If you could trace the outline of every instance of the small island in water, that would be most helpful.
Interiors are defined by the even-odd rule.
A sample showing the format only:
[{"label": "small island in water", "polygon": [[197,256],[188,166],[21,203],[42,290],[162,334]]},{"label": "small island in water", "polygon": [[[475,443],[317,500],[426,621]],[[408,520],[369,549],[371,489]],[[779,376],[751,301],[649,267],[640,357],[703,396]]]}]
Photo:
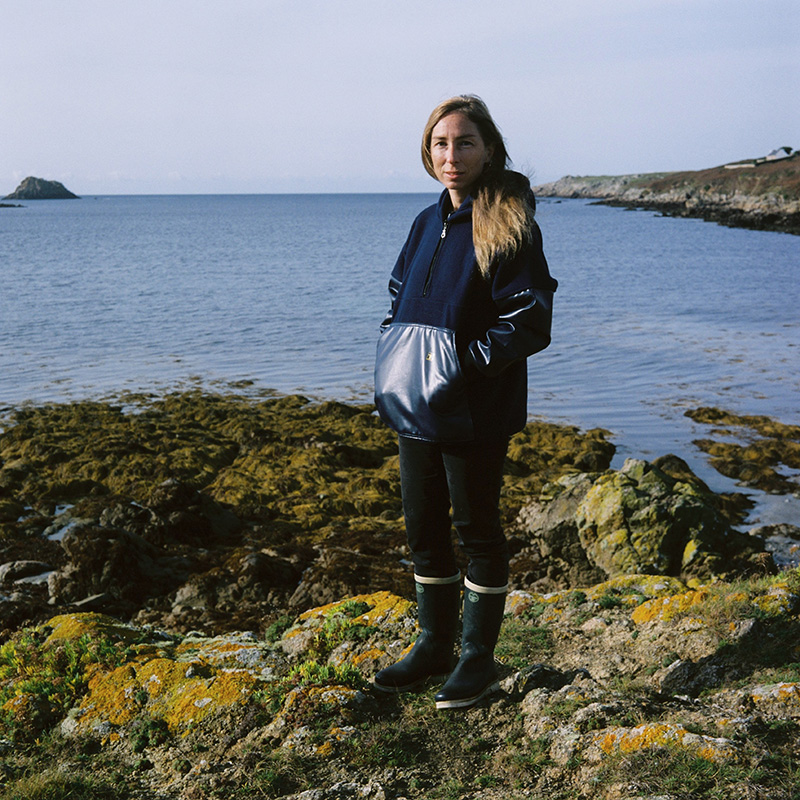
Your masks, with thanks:
[{"label": "small island in water", "polygon": [[79,199],[79,197],[70,191],[61,183],[57,181],[51,181],[30,176],[24,179],[12,194],[7,195],[2,199],[11,200],[33,200],[56,199]]},{"label": "small island in water", "polygon": [[605,176],[564,176],[557,181],[533,187],[538,197],[595,198],[600,204],[655,210],[667,216],[697,217],[731,226],[800,234],[800,152],[782,146],[765,157],[730,163],[702,170]]}]

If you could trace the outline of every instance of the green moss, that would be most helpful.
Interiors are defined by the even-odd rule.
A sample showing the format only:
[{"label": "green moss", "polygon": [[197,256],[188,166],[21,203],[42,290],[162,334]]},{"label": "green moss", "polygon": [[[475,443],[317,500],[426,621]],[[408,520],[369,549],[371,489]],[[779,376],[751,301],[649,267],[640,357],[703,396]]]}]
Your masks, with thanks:
[{"label": "green moss", "polygon": [[285,631],[289,629],[294,624],[295,618],[290,616],[286,615],[282,616],[268,627],[264,634],[264,639],[268,642],[275,642],[279,640]]},{"label": "green moss", "polygon": [[141,752],[148,747],[161,745],[168,741],[170,737],[170,732],[166,721],[162,719],[158,719],[147,718],[135,721],[131,727],[130,736],[130,741],[133,752]]}]

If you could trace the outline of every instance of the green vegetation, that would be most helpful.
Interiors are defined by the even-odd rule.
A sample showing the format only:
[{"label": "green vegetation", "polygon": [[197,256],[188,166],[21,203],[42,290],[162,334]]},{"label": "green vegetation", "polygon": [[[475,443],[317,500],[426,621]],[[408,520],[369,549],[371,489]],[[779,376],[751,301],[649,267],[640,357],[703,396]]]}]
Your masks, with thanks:
[{"label": "green vegetation", "polygon": [[271,712],[276,713],[281,709],[292,691],[299,692],[304,689],[332,686],[341,686],[359,690],[366,685],[361,671],[350,665],[333,666],[328,664],[320,664],[317,660],[310,659],[293,667],[286,676],[273,681],[263,690],[257,693],[255,699],[265,705]]},{"label": "green vegetation", "polygon": [[[602,769],[600,783],[619,783],[623,781],[634,783],[642,794],[666,794],[681,798],[702,798],[706,800],[729,800],[734,790],[748,792],[737,796],[756,796],[768,797],[772,800],[798,800],[800,796],[800,762],[784,747],[758,759],[754,764],[744,761],[719,764],[677,748],[665,748],[610,758]],[[750,795],[751,790],[759,793]],[[765,789],[769,794],[761,794]]]},{"label": "green vegetation", "polygon": [[213,792],[210,796],[222,800],[248,800],[252,798],[268,800],[294,792],[299,792],[312,786],[313,768],[313,760],[290,752],[275,751],[266,753],[252,753],[246,756],[239,778],[233,786],[227,786],[221,790]]},{"label": "green vegetation", "polygon": [[50,631],[45,627],[19,631],[7,642],[0,647],[0,705],[4,710],[0,719],[6,736],[14,740],[33,740],[66,714],[69,709],[85,691],[87,684],[87,668],[96,665],[110,670],[127,662],[133,654],[129,644],[102,636],[83,635],[75,639],[48,640]]},{"label": "green vegetation", "polygon": [[338,606],[328,614],[323,624],[317,631],[313,642],[308,652],[308,656],[320,660],[325,659],[337,646],[345,641],[363,642],[376,632],[376,628],[355,621],[355,619],[368,611],[370,607],[366,604],[353,601],[349,601]]},{"label": "green vegetation", "polygon": [[70,771],[50,768],[43,771],[34,771],[29,775],[18,779],[0,790],[0,800],[119,800],[128,796],[119,786],[111,783],[106,779],[99,779],[88,774],[76,776]]},{"label": "green vegetation", "polygon": [[167,724],[163,719],[153,718],[147,718],[134,721],[130,735],[131,749],[135,752],[141,752],[148,747],[162,745],[170,739],[170,732]]},{"label": "green vegetation", "polygon": [[287,615],[283,615],[265,629],[264,637],[265,641],[272,643],[278,641],[285,632],[287,630],[294,624],[295,618]]}]

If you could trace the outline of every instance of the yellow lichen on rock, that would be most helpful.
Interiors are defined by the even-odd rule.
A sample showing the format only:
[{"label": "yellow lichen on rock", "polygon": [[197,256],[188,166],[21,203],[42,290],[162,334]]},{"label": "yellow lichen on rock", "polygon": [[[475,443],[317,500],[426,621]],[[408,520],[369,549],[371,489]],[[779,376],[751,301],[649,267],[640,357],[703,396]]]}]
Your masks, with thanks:
[{"label": "yellow lichen on rock", "polygon": [[[386,655],[386,651],[376,647],[373,647],[350,658],[349,660],[352,665],[358,668],[373,667]],[[409,645],[408,652],[411,648]]]},{"label": "yellow lichen on rock", "polygon": [[632,620],[638,624],[643,624],[657,619],[668,621],[677,615],[692,609],[699,608],[709,598],[709,591],[698,589],[667,597],[655,598],[647,601],[636,608],[632,614]]},{"label": "yellow lichen on rock", "polygon": [[259,681],[248,670],[214,670],[207,667],[203,676],[195,676],[192,665],[165,658],[155,658],[143,664],[127,664],[112,671],[97,675],[89,682],[88,690],[75,715],[77,730],[87,732],[109,726],[120,727],[132,722],[143,710],[151,717],[163,719],[173,733],[182,732],[214,711],[242,702],[255,691]]},{"label": "yellow lichen on rock", "polygon": [[774,684],[757,686],[751,689],[748,695],[748,699],[757,709],[775,714],[776,716],[795,719],[800,718],[800,683],[790,682],[785,682]]},{"label": "yellow lichen on rock", "polygon": [[135,629],[122,623],[118,620],[106,615],[95,613],[73,613],[55,616],[45,624],[46,628],[52,629],[45,643],[49,644],[59,640],[75,640],[87,635],[91,637],[100,636],[115,640],[132,641],[140,634]]},{"label": "yellow lichen on rock", "polygon": [[597,750],[606,755],[617,753],[629,754],[659,748],[684,748],[690,750],[699,757],[718,763],[734,759],[738,752],[734,743],[727,739],[691,733],[683,725],[668,723],[649,723],[634,727],[619,727],[609,728],[592,735],[587,753],[588,759],[597,761],[601,757]]},{"label": "yellow lichen on rock", "polygon": [[352,621],[357,624],[370,625],[385,625],[399,622],[410,613],[413,603],[387,591],[374,592],[376,593],[358,595],[353,597],[308,610],[299,616],[300,622],[323,620],[345,608],[348,604],[361,603],[369,606],[368,610],[354,617]]},{"label": "yellow lichen on rock", "polygon": [[594,600],[607,594],[630,595],[632,602],[638,604],[635,595],[644,596],[650,598],[662,598],[666,596],[672,596],[686,591],[686,585],[678,579],[670,576],[643,574],[631,574],[618,576],[589,588],[585,591],[589,598]]},{"label": "yellow lichen on rock", "polygon": [[778,584],[770,588],[766,593],[752,598],[752,603],[768,616],[781,616],[792,613],[797,609],[800,598],[789,590],[785,585]]},{"label": "yellow lichen on rock", "polygon": [[507,594],[504,613],[507,615],[518,616],[522,614],[532,607],[539,606],[546,608],[550,606],[554,606],[566,598],[570,592],[556,592],[544,595],[539,593],[523,591],[524,590],[514,590]]},{"label": "yellow lichen on rock", "polygon": [[228,634],[220,637],[196,639],[186,639],[175,647],[175,659],[182,662],[197,662],[211,665],[216,668],[248,669],[255,674],[263,674],[274,666],[274,655],[266,644],[257,640],[252,634]]},{"label": "yellow lichen on rock", "polygon": [[534,593],[518,590],[509,593],[506,600],[505,613],[518,617],[533,606],[542,606],[544,618],[554,619],[563,613],[563,607],[573,605],[575,601],[576,595],[585,594],[585,598],[595,603],[609,596],[613,596],[618,605],[632,607],[641,605],[644,598],[660,598],[669,597],[685,592],[687,588],[686,584],[674,577],[662,575],[638,574],[630,574],[617,576],[596,585],[582,589],[572,589],[545,594]]}]

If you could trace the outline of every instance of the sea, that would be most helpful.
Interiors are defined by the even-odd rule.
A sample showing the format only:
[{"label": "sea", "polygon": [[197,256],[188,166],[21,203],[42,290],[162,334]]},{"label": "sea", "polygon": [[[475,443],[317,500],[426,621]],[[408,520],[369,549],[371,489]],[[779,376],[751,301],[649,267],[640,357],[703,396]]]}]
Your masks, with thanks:
[{"label": "sea", "polygon": [[[25,201],[22,208],[0,208],[0,418],[21,405],[112,398],[131,392],[157,394],[193,388],[259,396],[276,392],[361,403],[371,402],[374,352],[380,323],[388,307],[387,279],[414,218],[437,194],[99,196],[67,201]],[[551,272],[558,279],[551,346],[529,360],[529,412],[532,418],[607,430],[617,449],[614,468],[629,458],[651,459],[670,452],[682,457],[715,491],[743,490],[713,470],[693,441],[709,432],[684,415],[688,409],[711,405],[742,414],[763,414],[788,423],[800,424],[800,237],[608,207],[581,200],[542,198],[536,211]],[[800,499],[747,490],[756,503],[747,525],[787,522],[800,526]]]}]

